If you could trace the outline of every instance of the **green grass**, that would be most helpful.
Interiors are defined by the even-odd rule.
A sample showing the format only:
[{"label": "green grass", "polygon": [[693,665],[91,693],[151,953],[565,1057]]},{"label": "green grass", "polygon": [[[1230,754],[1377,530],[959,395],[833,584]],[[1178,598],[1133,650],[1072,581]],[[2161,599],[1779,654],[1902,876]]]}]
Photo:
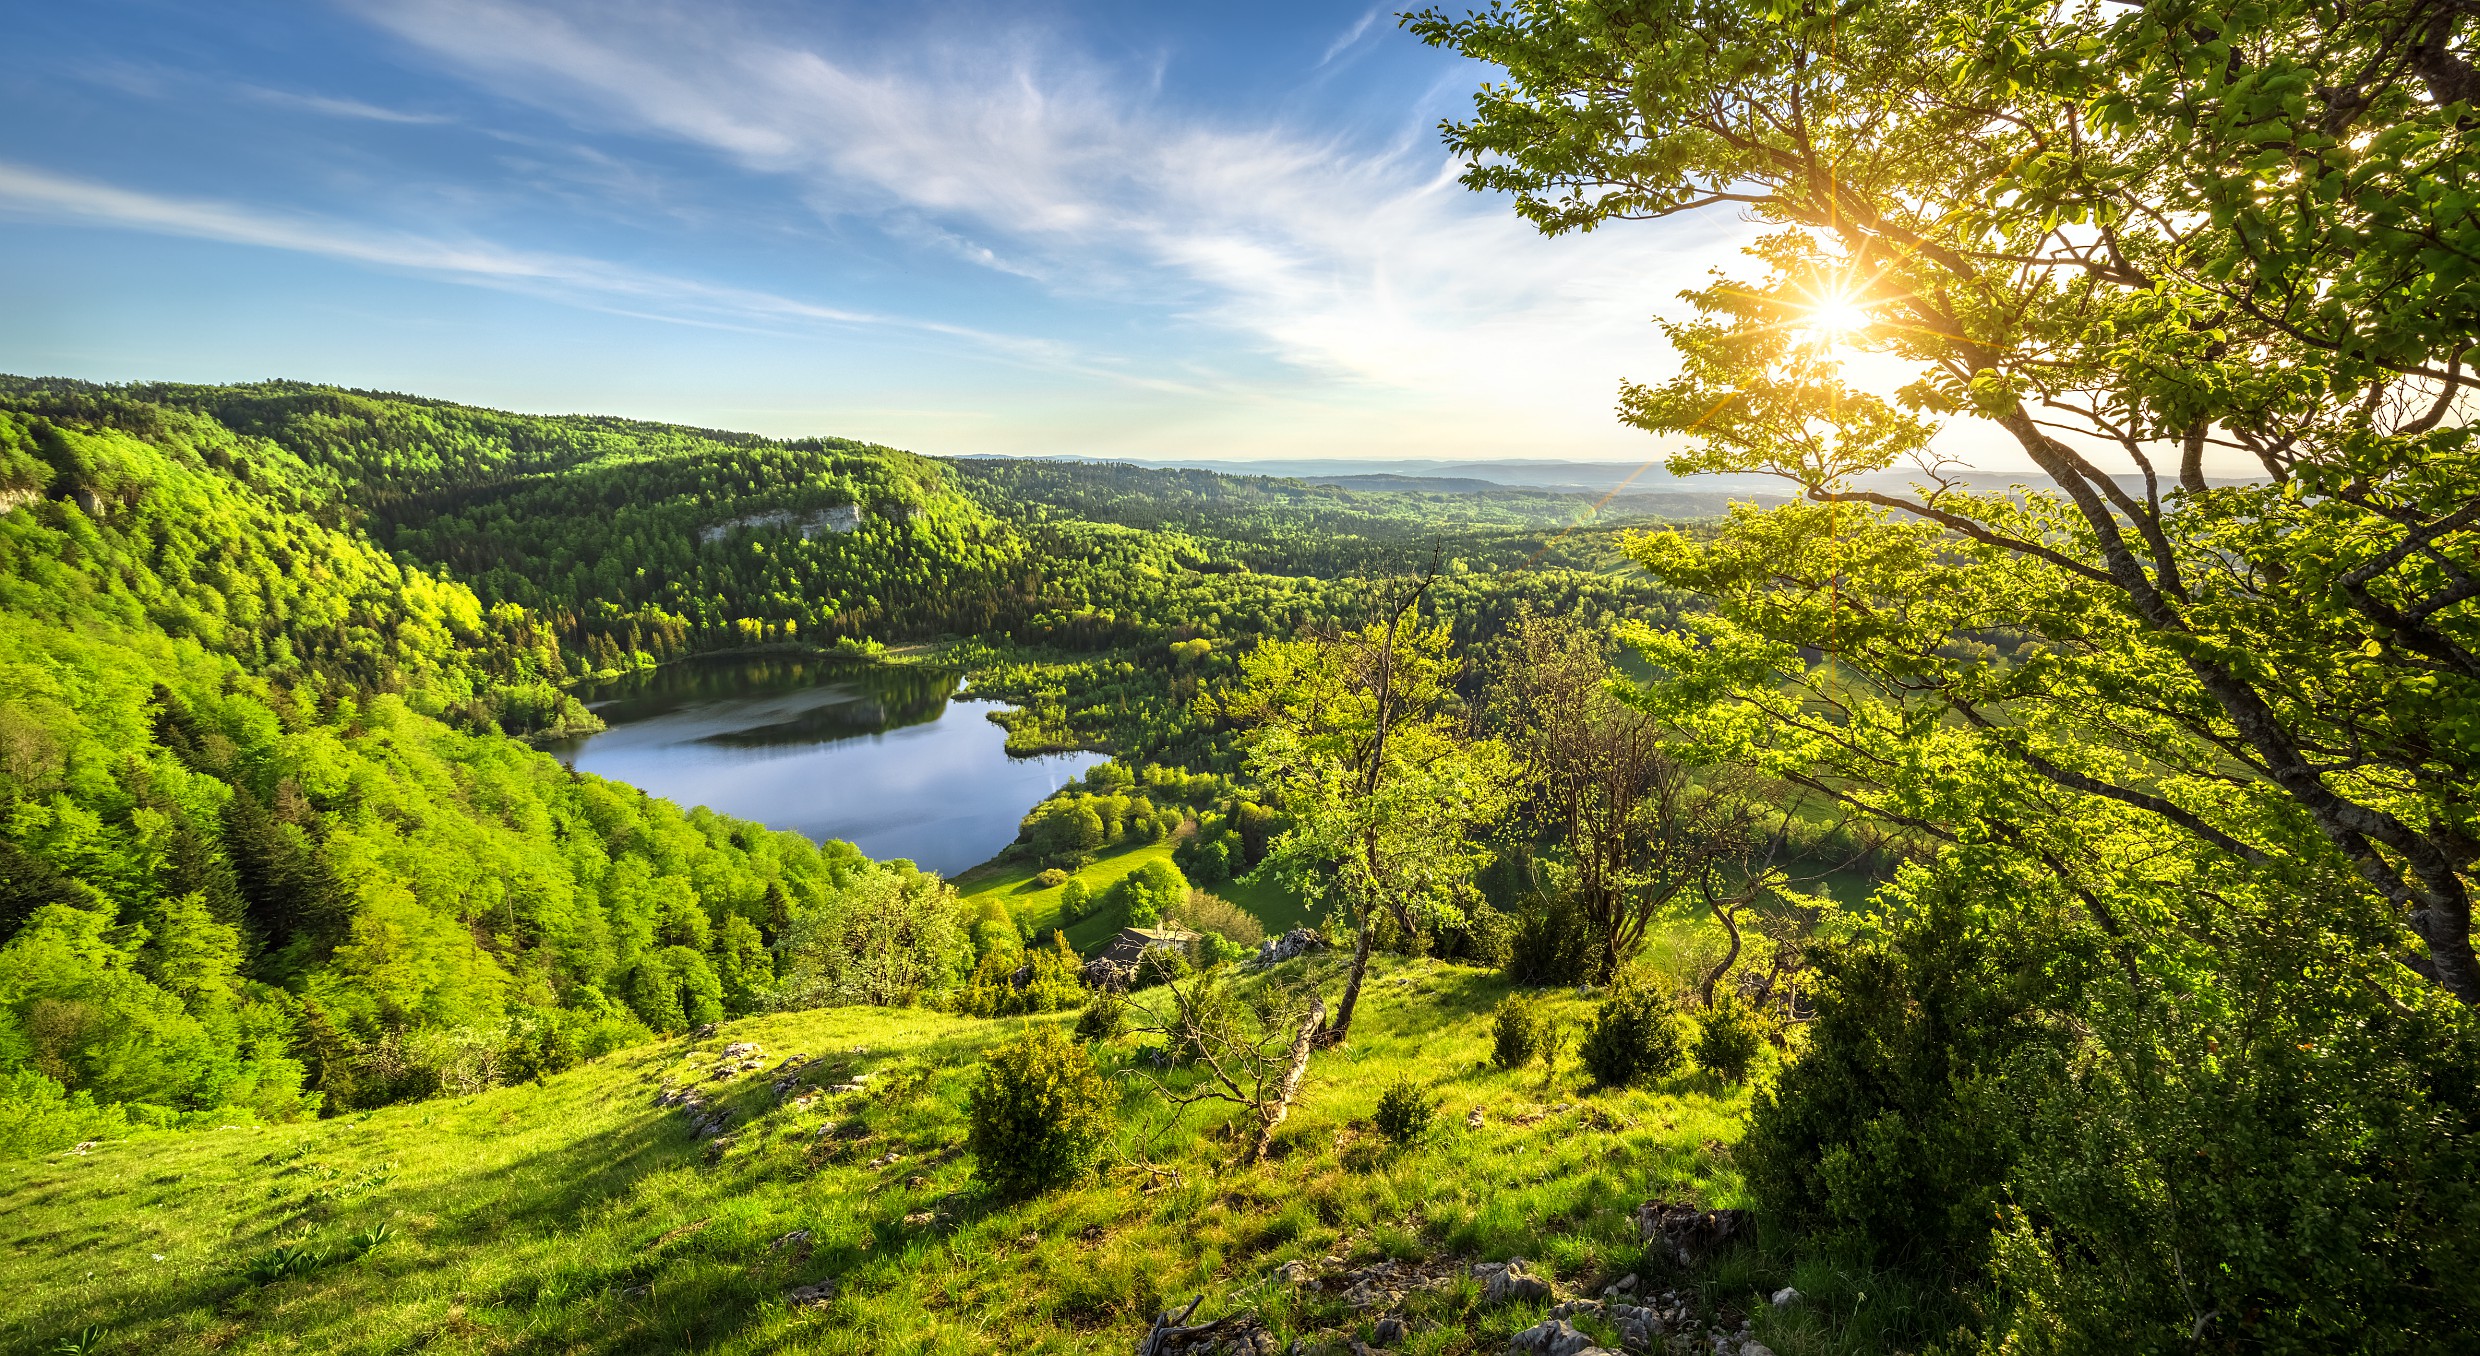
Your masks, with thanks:
[{"label": "green grass", "polygon": [[[1487,1065],[1489,1012],[1508,990],[1498,975],[1430,961],[1381,960],[1350,1048],[1318,1054],[1273,1163],[1235,1168],[1223,1109],[1193,1108],[1160,1133],[1150,1158],[1176,1175],[1150,1178],[1129,1164],[1167,1111],[1128,1078],[1115,1163],[1092,1183],[1019,1204],[987,1199],[962,1151],[965,1099],[981,1049],[1025,1024],[908,1010],[835,1009],[743,1019],[707,1041],[677,1040],[623,1052],[536,1085],[310,1123],[145,1136],[0,1168],[0,1350],[45,1351],[88,1324],[104,1325],[103,1351],[830,1352],[1127,1351],[1156,1307],[1203,1292],[1206,1315],[1255,1306],[1283,1335],[1356,1336],[1351,1316],[1267,1284],[1283,1259],[1396,1255],[1527,1256],[1575,1288],[1645,1265],[1629,1220],[1637,1203],[1658,1196],[1736,1204],[1742,1188],[1729,1160],[1749,1094],[1690,1074],[1653,1089],[1588,1094],[1573,1068],[1502,1073]],[[768,1063],[794,1053],[824,1056],[819,1082],[868,1072],[867,1092],[777,1106],[763,1073],[699,1084],[750,1118],[725,1148],[695,1143],[681,1113],[652,1105],[660,1084],[704,1071],[727,1040],[760,1041]],[[1409,1348],[1425,1353],[1494,1351],[1533,1311],[1476,1311],[1463,1293],[1435,1300],[1442,1325]],[[1381,1090],[1409,1075],[1442,1100],[1436,1131],[1411,1149],[1389,1152],[1365,1122]],[[788,1309],[787,1289],[826,1280],[840,1289],[826,1306]],[[1739,1307],[1780,1276],[1745,1274],[1725,1301]],[[1564,992],[1549,999],[1564,1021],[1581,1019],[1584,1001]],[[357,1255],[353,1240],[384,1224],[390,1235]],[[808,1245],[772,1246],[793,1230],[810,1230]],[[1106,1065],[1125,1068],[1132,1050],[1106,1049]]]},{"label": "green grass", "polygon": [[[1039,864],[1021,861],[994,861],[964,872],[955,882],[969,905],[994,897],[1005,903],[1020,925],[1033,932],[1057,924],[1066,883],[1045,888],[1038,883]],[[1308,922],[1311,909],[1288,888],[1276,883],[1249,884],[1225,883],[1213,891],[1256,916],[1271,936]],[[1176,843],[1170,839],[1111,849],[1069,877],[1083,881],[1094,897],[1151,861],[1169,859]],[[1065,928],[1070,944],[1081,952],[1093,950],[1111,937],[1121,925],[1105,913],[1097,913]]]}]

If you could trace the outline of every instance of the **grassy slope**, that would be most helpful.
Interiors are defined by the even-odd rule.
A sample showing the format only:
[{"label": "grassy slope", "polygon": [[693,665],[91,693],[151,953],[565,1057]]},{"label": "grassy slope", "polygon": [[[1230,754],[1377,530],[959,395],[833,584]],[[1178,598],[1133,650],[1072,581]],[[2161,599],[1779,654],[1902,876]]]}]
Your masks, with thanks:
[{"label": "grassy slope", "polygon": [[[1347,1312],[1303,1307],[1264,1281],[1281,1259],[1330,1255],[1525,1255],[1583,1286],[1641,1265],[1628,1212],[1655,1195],[1732,1204],[1740,1188],[1728,1160],[1748,1094],[1688,1074],[1658,1089],[1584,1095],[1572,1070],[1501,1073],[1486,1065],[1490,1010],[1507,990],[1498,975],[1428,961],[1381,961],[1351,1049],[1318,1056],[1274,1164],[1229,1169],[1219,1110],[1191,1110],[1152,1154],[1181,1172],[1175,1185],[1149,1193],[1133,1169],[1026,1204],[993,1204],[975,1191],[961,1146],[965,1097],[979,1049],[1022,1025],[914,1011],[838,1009],[746,1019],[712,1038],[627,1050],[543,1083],[331,1121],[141,1138],[0,1169],[0,1350],[43,1351],[84,1324],[103,1323],[110,1351],[856,1351],[1127,1350],[1153,1307],[1202,1290],[1208,1313],[1254,1304],[1289,1334],[1353,1331]],[[702,1072],[727,1039],[761,1041],[768,1055],[825,1054],[824,1074],[872,1073],[869,1093],[777,1108],[763,1073],[703,1085],[756,1116],[720,1154],[692,1140],[682,1114],[651,1105],[662,1080]],[[1384,1086],[1415,1076],[1443,1100],[1435,1131],[1412,1150],[1387,1155],[1364,1121]],[[364,1256],[259,1286],[241,1275],[249,1259],[290,1237],[337,1250],[351,1233],[385,1222],[397,1235]],[[1414,1352],[1496,1350],[1531,1311],[1472,1312],[1465,1293],[1439,1300],[1447,1326],[1414,1339]],[[1131,1083],[1118,1152],[1135,1150],[1164,1113]],[[823,1279],[843,1289],[829,1306],[792,1311],[780,1299],[786,1288]],[[1743,1270],[1714,1299],[1739,1307],[1774,1277]],[[811,1230],[810,1250],[769,1245],[793,1229]],[[1564,993],[1551,1000],[1572,1021],[1584,1001]]]},{"label": "grassy slope", "polygon": [[[969,905],[991,898],[1000,899],[1022,926],[1035,931],[1056,924],[1066,883],[1046,888],[1036,884],[1039,864],[1021,861],[989,862],[960,876],[956,882]],[[1226,884],[1215,891],[1255,915],[1271,936],[1308,922],[1309,907],[1280,884]],[[1168,859],[1175,844],[1167,840],[1113,849],[1073,874],[1097,898],[1111,885],[1153,860]],[[1065,929],[1071,946],[1089,952],[1117,931],[1117,921],[1106,913],[1096,913]]]}]

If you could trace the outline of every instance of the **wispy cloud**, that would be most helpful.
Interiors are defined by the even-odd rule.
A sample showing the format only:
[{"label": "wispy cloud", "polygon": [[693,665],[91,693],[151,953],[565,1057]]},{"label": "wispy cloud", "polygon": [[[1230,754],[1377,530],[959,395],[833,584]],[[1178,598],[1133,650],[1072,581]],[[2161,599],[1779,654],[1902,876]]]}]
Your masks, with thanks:
[{"label": "wispy cloud", "polygon": [[335,118],[404,125],[442,125],[454,122],[454,118],[444,114],[407,111],[382,107],[358,100],[245,85],[238,88],[237,93],[250,101],[267,105],[310,112]]},{"label": "wispy cloud", "polygon": [[[1375,149],[1281,125],[1235,125],[1181,114],[1081,56],[1008,34],[879,61],[741,26],[729,9],[651,5],[589,10],[491,0],[420,0],[368,10],[369,18],[493,89],[588,126],[686,142],[753,172],[788,179],[821,213],[929,223],[959,252],[1092,298],[1143,302],[1228,331],[1315,381],[1377,393],[1359,402],[1471,442],[1478,427],[1518,448],[1612,442],[1609,409],[1620,376],[1658,377],[1665,358],[1648,314],[1734,252],[1744,231],[1647,230],[1549,242],[1457,184],[1442,152],[1426,139]],[[1328,52],[1329,60],[1367,33],[1373,9]],[[1266,389],[1269,404],[1303,401],[1300,389]]]},{"label": "wispy cloud", "polygon": [[[0,214],[55,221],[74,221],[293,252],[549,295],[623,314],[678,323],[747,327],[796,325],[903,330],[965,342],[1022,365],[1126,381],[1138,380],[1085,360],[1058,343],[934,321],[831,306],[776,294],[647,271],[581,256],[512,249],[486,240],[377,229],[311,216],[273,213],[228,203],[147,193],[0,161]],[[1149,386],[1193,393],[1189,384],[1143,380]]]},{"label": "wispy cloud", "polygon": [[1332,42],[1318,61],[1317,66],[1322,68],[1330,64],[1338,57],[1358,43],[1369,30],[1381,11],[1380,7],[1373,7],[1366,12],[1347,30]]}]

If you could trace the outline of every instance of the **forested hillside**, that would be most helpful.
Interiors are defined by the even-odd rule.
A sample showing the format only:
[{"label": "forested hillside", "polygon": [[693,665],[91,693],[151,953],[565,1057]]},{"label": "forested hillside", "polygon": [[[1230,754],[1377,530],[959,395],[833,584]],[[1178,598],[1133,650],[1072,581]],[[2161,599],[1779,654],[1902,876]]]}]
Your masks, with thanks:
[{"label": "forested hillside", "polygon": [[8,509],[0,518],[0,1026],[16,1150],[79,1136],[126,1115],[160,1121],[329,1111],[491,1083],[752,1007],[779,979],[767,942],[879,886],[858,853],[655,802],[635,790],[574,776],[501,732],[554,732],[592,721],[557,684],[579,667],[538,615],[392,558],[351,527],[332,472],[194,412],[117,397],[94,400],[85,420],[0,408]]},{"label": "forested hillside", "polygon": [[235,387],[145,386],[105,390],[80,383],[19,381],[9,387],[28,408],[107,420],[134,404],[193,411],[292,453],[307,470],[303,490],[330,512],[357,521],[382,548],[461,579],[489,604],[517,603],[540,615],[578,670],[613,670],[706,650],[770,641],[909,638],[990,628],[1025,565],[1022,543],[953,489],[943,466],[903,452],[842,440],[778,440],[599,417],[514,415],[413,398],[280,383]]},{"label": "forested hillside", "polygon": [[[948,652],[991,694],[1014,699],[1012,748],[1108,747],[1134,765],[1241,773],[1235,725],[1206,696],[1237,680],[1237,656],[1264,642],[1361,614],[1383,587],[1366,548],[1436,561],[1431,604],[1469,645],[1493,635],[1519,607],[1656,617],[1675,605],[1622,572],[1607,532],[1433,520],[1432,506],[1380,496],[1311,495],[1340,520],[1261,511],[1293,490],[1238,480],[1230,511],[1188,514],[1186,532],[1084,520],[958,484],[948,466],[888,449],[821,440],[787,442],[598,418],[541,418],[295,384],[119,387],[12,379],[0,387],[7,702],[0,709],[0,937],[0,1057],[57,1116],[37,1141],[80,1133],[87,1101],[153,1120],[337,1110],[501,1081],[630,1041],[760,1007],[842,963],[813,921],[866,898],[908,917],[938,914],[938,889],[874,871],[843,844],[816,845],[572,775],[506,736],[552,737],[596,727],[568,689],[579,677],[752,644],[888,643],[964,631]],[[971,957],[957,918],[886,943],[934,987]],[[1197,807],[1206,844],[1247,804],[1245,787]],[[1309,572],[1278,575],[1238,560],[1270,543]]]}]

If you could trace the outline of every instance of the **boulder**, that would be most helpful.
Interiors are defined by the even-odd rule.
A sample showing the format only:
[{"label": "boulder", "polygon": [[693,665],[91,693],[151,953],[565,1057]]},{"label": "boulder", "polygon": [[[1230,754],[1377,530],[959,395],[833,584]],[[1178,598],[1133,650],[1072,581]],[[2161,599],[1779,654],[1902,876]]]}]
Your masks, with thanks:
[{"label": "boulder", "polygon": [[1802,1298],[1801,1293],[1792,1287],[1787,1286],[1774,1292],[1770,1298],[1771,1304],[1778,1309],[1798,1302]]},{"label": "boulder", "polygon": [[1751,1212],[1738,1209],[1703,1210],[1693,1205],[1673,1202],[1648,1202],[1637,1210],[1637,1224],[1644,1240],[1684,1267],[1694,1268],[1728,1247],[1754,1236],[1754,1218]]},{"label": "boulder", "polygon": [[1601,1347],[1589,1336],[1562,1319],[1550,1319],[1518,1333],[1510,1339],[1510,1350],[1522,1356],[1615,1356],[1609,1349]]},{"label": "boulder", "polygon": [[1518,1302],[1547,1302],[1555,1296],[1550,1281],[1530,1274],[1526,1260],[1518,1258],[1504,1263],[1478,1263],[1472,1269],[1472,1277],[1483,1285],[1483,1302],[1491,1304]]},{"label": "boulder", "polygon": [[1261,944],[1254,963],[1260,966],[1272,965],[1312,951],[1325,949],[1328,945],[1322,935],[1308,928],[1295,928],[1279,937],[1268,939]]}]

